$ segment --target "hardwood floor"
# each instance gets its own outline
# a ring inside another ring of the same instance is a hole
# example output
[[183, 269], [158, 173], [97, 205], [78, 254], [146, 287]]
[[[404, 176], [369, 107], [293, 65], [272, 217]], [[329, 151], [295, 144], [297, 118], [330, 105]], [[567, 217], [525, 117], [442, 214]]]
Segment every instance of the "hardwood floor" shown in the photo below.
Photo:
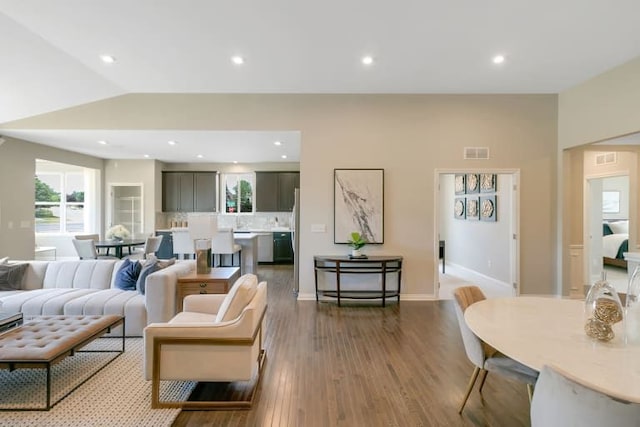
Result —
[[[490, 374], [483, 390], [484, 400], [475, 388], [462, 415], [458, 415], [457, 409], [473, 368], [465, 353], [451, 301], [441, 301], [388, 303], [387, 307], [348, 303], [339, 308], [335, 303], [297, 302], [292, 293], [292, 267], [260, 267], [260, 278], [268, 281], [269, 303], [265, 341], [267, 359], [262, 379], [253, 408], [247, 411], [182, 411], [173, 426], [525, 426], [529, 425], [529, 405], [525, 385]], [[206, 394], [210, 384], [205, 384], [200, 391]]]

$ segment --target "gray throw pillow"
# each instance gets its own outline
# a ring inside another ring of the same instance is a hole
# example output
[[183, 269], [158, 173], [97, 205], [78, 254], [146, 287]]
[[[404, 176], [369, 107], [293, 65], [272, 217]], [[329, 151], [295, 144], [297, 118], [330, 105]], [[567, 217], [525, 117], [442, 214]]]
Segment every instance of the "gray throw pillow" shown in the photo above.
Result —
[[146, 291], [146, 280], [147, 276], [154, 272], [155, 272], [174, 264], [177, 259], [173, 258], [166, 260], [159, 260], [155, 255], [149, 254], [146, 260], [142, 261], [142, 268], [140, 272], [136, 283], [136, 287], [139, 292], [144, 295]]
[[21, 289], [22, 281], [25, 272], [28, 266], [27, 262], [22, 264], [6, 265], [0, 265], [0, 291], [8, 291], [17, 290]]

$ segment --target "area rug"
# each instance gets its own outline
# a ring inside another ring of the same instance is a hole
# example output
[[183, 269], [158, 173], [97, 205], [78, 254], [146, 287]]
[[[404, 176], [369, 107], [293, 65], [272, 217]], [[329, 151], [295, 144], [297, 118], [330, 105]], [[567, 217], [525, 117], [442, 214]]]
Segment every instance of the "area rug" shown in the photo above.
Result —
[[[180, 409], [151, 409], [151, 382], [144, 379], [143, 372], [143, 340], [139, 338], [127, 338], [126, 343], [126, 351], [85, 382], [49, 411], [0, 411], [0, 426], [22, 427], [27, 426], [50, 426], [81, 427], [90, 426], [170, 426], [179, 413]], [[41, 406], [46, 396], [44, 370], [25, 369], [13, 371], [0, 370], [0, 408], [19, 405], [32, 406]], [[67, 393], [80, 382], [112, 358], [114, 354], [104, 353], [77, 353], [59, 364], [53, 369], [52, 402]], [[161, 399], [186, 400], [195, 386], [196, 382], [163, 382], [161, 386]], [[112, 349], [118, 345], [117, 339], [100, 339], [91, 344], [94, 349], [108, 347]]]

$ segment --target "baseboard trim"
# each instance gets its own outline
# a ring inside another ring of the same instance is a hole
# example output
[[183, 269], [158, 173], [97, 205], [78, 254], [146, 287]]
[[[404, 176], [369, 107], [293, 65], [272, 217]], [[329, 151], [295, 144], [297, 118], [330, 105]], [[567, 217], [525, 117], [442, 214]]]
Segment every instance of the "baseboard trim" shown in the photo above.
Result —
[[453, 263], [447, 262], [447, 266], [453, 267], [456, 271], [456, 275], [465, 280], [470, 282], [477, 281], [483, 281], [483, 282], [507, 288], [508, 289], [512, 289], [512, 287], [509, 283], [501, 281], [470, 269], [464, 266]]

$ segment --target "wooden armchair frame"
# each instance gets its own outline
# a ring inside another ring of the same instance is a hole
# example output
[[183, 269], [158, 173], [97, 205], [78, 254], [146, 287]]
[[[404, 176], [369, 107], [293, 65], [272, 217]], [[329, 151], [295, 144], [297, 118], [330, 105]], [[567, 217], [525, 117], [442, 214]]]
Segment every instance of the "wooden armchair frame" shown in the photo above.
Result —
[[[153, 337], [152, 389], [152, 408], [180, 408], [184, 410], [211, 410], [234, 409], [247, 409], [251, 408], [256, 391], [259, 386], [262, 375], [262, 371], [266, 358], [266, 351], [263, 347], [263, 340], [262, 327], [267, 308], [266, 305], [260, 317], [256, 330], [251, 338], [204, 338], [182, 337]], [[258, 366], [255, 383], [251, 390], [249, 399], [245, 400], [199, 401], [160, 401], [160, 371], [163, 345], [232, 346], [244, 346], [251, 347], [255, 345], [257, 339], [259, 342], [260, 348], [256, 362]]]

